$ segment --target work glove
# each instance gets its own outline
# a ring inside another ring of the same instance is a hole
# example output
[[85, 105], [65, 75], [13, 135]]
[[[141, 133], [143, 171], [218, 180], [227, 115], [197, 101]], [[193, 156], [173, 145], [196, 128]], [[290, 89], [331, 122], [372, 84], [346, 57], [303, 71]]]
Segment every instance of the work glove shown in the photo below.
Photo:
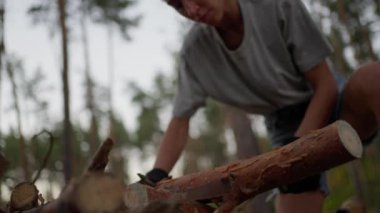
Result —
[[141, 178], [140, 182], [142, 183], [153, 187], [156, 186], [157, 183], [163, 179], [167, 178], [169, 177], [167, 172], [163, 170], [158, 168], [155, 168], [151, 170], [145, 175], [139, 174], [137, 175]]

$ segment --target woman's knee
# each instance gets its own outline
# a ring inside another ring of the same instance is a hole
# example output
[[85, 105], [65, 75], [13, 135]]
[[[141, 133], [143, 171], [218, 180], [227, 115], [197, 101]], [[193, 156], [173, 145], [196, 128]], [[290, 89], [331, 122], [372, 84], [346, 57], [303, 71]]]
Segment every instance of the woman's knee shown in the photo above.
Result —
[[347, 83], [347, 89], [354, 90], [362, 95], [369, 96], [374, 95], [378, 95], [380, 91], [380, 62], [370, 62], [360, 66], [352, 75], [349, 79]]
[[380, 93], [380, 62], [372, 62], [360, 66], [358, 70], [352, 74], [345, 87], [341, 117], [349, 122], [358, 132], [362, 138], [366, 138], [373, 134], [374, 131], [378, 128], [378, 124], [380, 120], [380, 101], [378, 97]]
[[[380, 62], [376, 62], [378, 61], [374, 62], [370, 62], [362, 65], [358, 68], [356, 72], [354, 72], [352, 77], [361, 79], [362, 80], [367, 81], [367, 85], [369, 80], [369, 82], [374, 81], [378, 81], [380, 76]], [[366, 82], [364, 82], [362, 83], [366, 83]]]

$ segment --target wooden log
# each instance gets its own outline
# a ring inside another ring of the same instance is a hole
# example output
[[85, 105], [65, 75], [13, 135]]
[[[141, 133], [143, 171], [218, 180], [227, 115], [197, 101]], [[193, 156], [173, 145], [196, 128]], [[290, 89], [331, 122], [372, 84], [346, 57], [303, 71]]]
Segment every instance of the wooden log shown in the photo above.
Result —
[[87, 172], [103, 172], [108, 163], [109, 159], [109, 154], [114, 144], [114, 142], [112, 139], [108, 138], [107, 140], [102, 143], [102, 144], [98, 149], [91, 162], [86, 171]]
[[88, 173], [80, 178], [80, 179], [71, 183], [68, 187], [64, 194], [61, 196], [60, 201], [59, 209], [64, 210], [67, 212], [80, 212], [84, 213], [97, 212], [120, 212], [125, 211], [126, 208], [123, 201], [124, 191], [125, 186], [122, 182], [111, 175], [106, 173]]
[[338, 121], [324, 128], [313, 132], [285, 146], [252, 158], [223, 166], [210, 171], [201, 172], [174, 179], [161, 181], [155, 189], [158, 190], [176, 193], [179, 198], [186, 199], [200, 200], [223, 197], [223, 204], [217, 212], [230, 212], [236, 206], [246, 200], [260, 193], [282, 185], [293, 183], [307, 177], [324, 171], [352, 160], [361, 157], [363, 149], [361, 142], [356, 132], [347, 122], [342, 121]]
[[61, 194], [59, 198], [44, 205], [27, 211], [29, 213], [40, 212], [44, 213], [65, 212], [99, 212], [103, 209], [110, 210], [110, 212], [117, 212], [113, 205], [121, 205], [120, 210], [124, 206], [123, 197], [125, 185], [120, 181], [109, 174], [103, 173], [106, 166], [107, 166], [109, 159], [109, 154], [114, 144], [113, 139], [108, 138], [98, 149], [87, 168], [79, 179], [75, 179], [70, 182]]
[[[54, 213], [58, 212], [63, 213], [104, 213], [108, 212], [119, 213], [123, 212], [146, 213], [160, 212], [161, 213], [172, 213], [176, 212], [191, 213], [195, 212], [202, 213], [209, 213], [213, 212], [212, 208], [203, 205], [197, 202], [191, 201], [180, 201], [173, 199], [166, 199], [161, 195], [159, 200], [142, 203], [141, 200], [134, 200], [130, 197], [126, 199], [125, 187], [123, 183], [109, 174], [103, 173], [88, 173], [77, 180], [73, 180], [58, 199], [43, 206], [24, 212], [25, 213]], [[153, 189], [151, 193], [157, 193]], [[125, 202], [125, 200], [129, 200], [130, 202]]]
[[119, 180], [107, 173], [87, 173], [79, 178], [72, 180], [62, 193], [58, 199], [38, 208], [28, 211], [28, 213], [38, 212], [41, 213], [53, 213], [57, 212], [64, 213], [92, 213], [115, 212], [115, 213], [122, 212], [126, 212], [126, 207], [124, 203], [124, 195], [125, 185]]
[[[178, 200], [175, 194], [165, 191], [156, 190], [156, 189], [150, 186], [138, 183], [134, 183], [126, 187], [125, 196], [125, 203], [128, 208], [131, 212], [139, 213], [142, 212], [146, 213], [151, 212], [163, 212], [157, 209], [165, 209], [164, 213], [165, 212], [174, 212], [191, 213], [195, 212], [202, 213], [210, 213], [214, 210], [198, 202], [191, 200]], [[182, 211], [178, 211], [179, 208]]]
[[20, 211], [28, 210], [34, 208], [38, 206], [38, 199], [39, 193], [36, 187], [33, 183], [27, 182], [23, 182], [17, 185], [16, 185], [14, 189], [12, 190], [9, 207], [9, 212], [13, 212]]

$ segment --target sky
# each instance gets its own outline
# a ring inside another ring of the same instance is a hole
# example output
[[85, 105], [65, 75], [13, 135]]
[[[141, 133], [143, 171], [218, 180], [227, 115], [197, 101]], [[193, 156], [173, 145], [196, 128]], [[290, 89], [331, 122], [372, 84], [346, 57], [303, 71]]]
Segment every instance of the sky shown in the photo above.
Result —
[[[138, 28], [131, 30], [132, 41], [127, 42], [121, 38], [115, 29], [113, 42], [114, 48], [113, 53], [115, 57], [113, 62], [114, 70], [114, 107], [120, 118], [128, 128], [135, 128], [135, 121], [136, 109], [131, 105], [130, 96], [125, 90], [127, 81], [132, 81], [146, 89], [150, 88], [153, 78], [158, 71], [167, 74], [172, 74], [173, 63], [171, 53], [179, 49], [181, 45], [180, 30], [181, 17], [161, 0], [138, 0], [136, 6], [128, 11], [132, 14], [141, 14], [143, 17]], [[60, 73], [61, 61], [60, 38], [58, 32], [53, 38], [49, 32], [48, 27], [44, 25], [33, 25], [31, 19], [26, 13], [32, 1], [16, 0], [6, 0], [5, 39], [7, 52], [22, 59], [26, 73], [33, 73], [39, 67], [46, 74], [49, 85], [49, 92], [41, 95], [49, 99], [50, 109], [49, 115], [52, 121], [62, 120], [63, 116]], [[70, 57], [70, 69], [71, 110], [73, 122], [80, 122], [89, 118], [84, 110], [84, 91], [82, 87], [84, 80], [82, 44], [80, 42], [80, 33], [78, 25], [71, 33], [71, 42], [69, 48]], [[89, 30], [90, 58], [92, 75], [96, 82], [104, 86], [108, 85], [109, 80], [107, 54], [107, 29], [94, 25], [90, 25]], [[15, 114], [9, 110], [12, 103], [10, 97], [10, 88], [5, 76], [1, 97], [1, 120], [1, 130], [6, 131], [15, 126]], [[35, 124], [33, 120], [27, 119], [23, 124], [23, 129], [28, 130], [35, 133], [40, 126]]]

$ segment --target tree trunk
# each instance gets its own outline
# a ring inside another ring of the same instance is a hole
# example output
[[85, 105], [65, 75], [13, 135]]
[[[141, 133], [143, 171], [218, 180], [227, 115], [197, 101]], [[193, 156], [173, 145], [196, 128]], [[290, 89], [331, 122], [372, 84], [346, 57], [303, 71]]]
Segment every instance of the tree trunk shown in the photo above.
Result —
[[[0, 42], [0, 138], [2, 138], [1, 122], [2, 120], [2, 101], [1, 103], [2, 97], [2, 79], [3, 69], [5, 50], [5, 45], [4, 41], [5, 31], [4, 25], [5, 17], [4, 18], [5, 10], [5, 0], [0, 0]], [[0, 190], [1, 192], [1, 188]]]
[[27, 153], [27, 148], [25, 142], [22, 128], [22, 124], [21, 113], [17, 89], [17, 86], [14, 74], [14, 63], [9, 61], [7, 64], [7, 70], [9, 78], [11, 82], [12, 88], [12, 92], [14, 101], [14, 105], [16, 113], [17, 123], [17, 127], [19, 135], [19, 141], [20, 155], [21, 167], [23, 172], [23, 176], [25, 181], [29, 181], [30, 179], [30, 175], [28, 166]]
[[200, 141], [197, 139], [188, 138], [189, 141], [186, 147], [186, 150], [184, 154], [184, 162], [186, 162], [183, 166], [183, 174], [189, 174], [194, 173], [201, 170], [201, 168], [199, 168], [198, 161], [200, 157], [200, 154], [198, 150], [201, 145], [202, 141]]
[[58, 0], [59, 20], [61, 33], [62, 55], [62, 73], [63, 95], [64, 99], [63, 103], [64, 113], [64, 121], [63, 144], [63, 151], [64, 175], [65, 183], [68, 183], [71, 178], [73, 169], [72, 168], [72, 149], [71, 151], [72, 143], [72, 130], [70, 118], [70, 103], [69, 80], [69, 73], [68, 38], [68, 34], [66, 22], [66, 0]]
[[[246, 113], [238, 109], [226, 105], [225, 109], [227, 116], [227, 120], [234, 133], [236, 143], [237, 147], [237, 155], [239, 159], [246, 159], [255, 156], [259, 155], [261, 153], [260, 148], [258, 143], [258, 139], [252, 129], [251, 122]], [[269, 213], [270, 209], [265, 200], [269, 193], [264, 193], [259, 195], [244, 205], [242, 212], [252, 212]]]
[[244, 159], [249, 158], [253, 156], [259, 155], [261, 152], [258, 144], [258, 140], [256, 135], [252, 130], [251, 122], [247, 115], [242, 111], [238, 109], [228, 106], [226, 106], [225, 109], [227, 116], [227, 120], [229, 125], [233, 131], [237, 147], [237, 155], [240, 159]]
[[0, 154], [0, 177], [1, 179], [7, 170], [9, 166], [9, 163], [1, 151]]
[[114, 64], [113, 45], [113, 30], [112, 26], [107, 26], [107, 30], [108, 50], [108, 65], [109, 89], [109, 97], [108, 102], [109, 100], [109, 120], [110, 124], [109, 129], [110, 134], [112, 133], [113, 129], [112, 124], [113, 126], [113, 101], [113, 97], [114, 79], [114, 67], [113, 62]]
[[[351, 4], [342, 0], [337, 0], [338, 13], [339, 17], [346, 29], [350, 36], [350, 43], [353, 48], [354, 46], [356, 59], [360, 62], [364, 62], [362, 61], [366, 59], [361, 57], [369, 55], [370, 60], [376, 61], [378, 58], [375, 52], [372, 44], [370, 30], [368, 26], [364, 26], [360, 18], [360, 12], [353, 14], [351, 18], [356, 22], [356, 27], [354, 30], [350, 23], [345, 4]], [[355, 32], [360, 34], [361, 41], [355, 41], [353, 40]], [[351, 8], [360, 8], [356, 5], [356, 7]], [[358, 3], [350, 3], [352, 4], [356, 4]]]
[[337, 1], [336, 0], [337, 6], [339, 18], [344, 24], [346, 26], [347, 26], [348, 18], [345, 6], [345, 4], [344, 0], [338, 0]]
[[84, 55], [85, 74], [86, 88], [86, 106], [90, 113], [90, 122], [89, 135], [90, 157], [94, 154], [99, 143], [98, 128], [98, 123], [96, 113], [96, 104], [94, 98], [94, 83], [91, 77], [90, 58], [88, 39], [87, 26], [86, 24], [87, 12], [83, 11], [80, 19], [80, 23], [82, 34], [82, 40]]
[[[5, 50], [5, 45], [4, 41], [5, 31], [4, 25], [5, 17], [4, 18], [5, 10], [5, 0], [0, 0], [0, 31], [1, 35], [0, 36], [0, 140], [2, 137], [2, 128], [1, 130], [2, 124], [2, 83], [3, 69]], [[0, 199], [0, 205], [3, 206], [3, 201], [4, 200]], [[2, 190], [0, 186], [0, 194], [2, 194]]]
[[335, 58], [334, 62], [336, 62], [338, 69], [339, 72], [346, 75], [350, 73], [351, 71], [351, 69], [348, 64], [347, 61], [344, 56], [345, 45], [340, 30], [334, 27], [332, 27], [332, 43], [334, 44], [334, 48], [335, 52], [334, 57]]
[[[108, 86], [109, 92], [109, 114], [108, 112], [109, 120], [109, 137], [116, 141], [119, 141], [119, 137], [118, 139], [115, 123], [116, 124], [114, 111], [113, 108], [113, 95], [115, 84], [114, 77], [114, 46], [113, 41], [114, 33], [112, 23], [108, 23], [107, 28], [108, 52], [108, 66], [109, 88]], [[125, 161], [122, 157], [120, 145], [116, 144], [119, 148], [113, 150], [110, 156], [110, 168], [111, 172], [119, 178], [125, 178]]]
[[[362, 36], [365, 38], [363, 38], [367, 46], [369, 55], [371, 60], [373, 61], [377, 61], [378, 59], [378, 58], [374, 50], [371, 38], [371, 32], [368, 26], [361, 26], [362, 32]], [[360, 20], [361, 19], [357, 20], [360, 21]]]

